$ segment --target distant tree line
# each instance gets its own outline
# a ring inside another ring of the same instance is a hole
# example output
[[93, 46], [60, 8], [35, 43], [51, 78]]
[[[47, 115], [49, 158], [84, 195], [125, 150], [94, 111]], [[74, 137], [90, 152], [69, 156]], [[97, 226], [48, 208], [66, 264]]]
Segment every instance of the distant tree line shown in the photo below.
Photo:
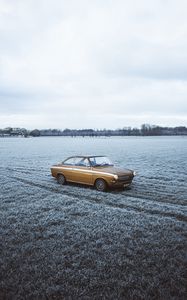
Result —
[[40, 132], [41, 131], [37, 129], [30, 131], [24, 128], [18, 128], [6, 127], [8, 128], [0, 129], [0, 137], [15, 137], [13, 136], [27, 137], [31, 136], [36, 137], [41, 135]]
[[160, 136], [183, 135], [187, 135], [187, 127], [182, 126], [176, 127], [163, 127], [155, 125], [143, 124], [140, 128], [136, 128], [126, 127], [119, 129], [112, 130], [108, 129], [67, 129], [62, 130], [58, 129], [44, 129], [40, 130], [36, 129], [30, 131], [24, 128], [14, 128], [10, 127], [2, 129], [0, 129], [0, 137], [19, 136], [26, 137], [33, 136], [31, 137], [48, 136], [69, 136], [74, 137], [79, 136], [83, 137], [87, 136], [91, 137], [108, 136]]

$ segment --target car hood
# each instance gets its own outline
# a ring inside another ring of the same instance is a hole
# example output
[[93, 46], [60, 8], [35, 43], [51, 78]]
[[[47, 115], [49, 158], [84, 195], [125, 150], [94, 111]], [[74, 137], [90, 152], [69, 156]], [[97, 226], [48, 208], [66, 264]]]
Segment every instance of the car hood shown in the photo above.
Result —
[[132, 175], [133, 171], [128, 169], [112, 166], [108, 166], [106, 167], [93, 167], [94, 172], [95, 171], [102, 172], [110, 173], [116, 175]]

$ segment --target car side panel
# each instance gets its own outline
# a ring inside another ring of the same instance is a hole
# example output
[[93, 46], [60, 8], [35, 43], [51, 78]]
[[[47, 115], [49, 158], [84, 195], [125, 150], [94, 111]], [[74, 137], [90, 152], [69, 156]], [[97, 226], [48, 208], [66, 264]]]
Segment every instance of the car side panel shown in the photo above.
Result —
[[93, 176], [93, 185], [97, 179], [101, 179], [105, 180], [109, 187], [111, 185], [111, 181], [113, 178], [113, 176], [111, 175], [103, 174], [102, 172], [98, 172], [94, 171]]
[[74, 166], [72, 169], [72, 181], [79, 183], [85, 184], [92, 185], [93, 179], [93, 174], [91, 168], [91, 167], [78, 166]]
[[65, 177], [67, 181], [72, 181], [72, 166], [56, 166], [52, 168], [52, 175], [55, 177], [59, 176], [57, 175], [59, 174], [63, 174]]
[[67, 181], [72, 181], [73, 175], [72, 169], [73, 171], [72, 166], [63, 166], [65, 167], [61, 167], [63, 168], [61, 169], [63, 174], [65, 177]]

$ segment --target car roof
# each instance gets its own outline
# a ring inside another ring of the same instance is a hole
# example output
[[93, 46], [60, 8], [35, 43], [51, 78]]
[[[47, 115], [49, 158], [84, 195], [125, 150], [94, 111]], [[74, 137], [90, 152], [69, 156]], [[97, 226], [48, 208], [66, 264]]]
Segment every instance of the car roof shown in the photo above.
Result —
[[77, 158], [75, 157], [82, 158], [86, 158], [99, 157], [104, 157], [107, 155], [77, 155], [75, 156], [71, 156], [65, 159], [66, 160], [72, 158]]

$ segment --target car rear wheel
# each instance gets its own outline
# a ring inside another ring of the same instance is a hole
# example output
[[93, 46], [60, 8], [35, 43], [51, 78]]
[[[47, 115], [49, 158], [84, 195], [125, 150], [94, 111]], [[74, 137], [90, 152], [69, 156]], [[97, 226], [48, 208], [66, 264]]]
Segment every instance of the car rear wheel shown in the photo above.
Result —
[[66, 183], [66, 179], [64, 175], [60, 174], [57, 176], [57, 182], [62, 185], [64, 185]]
[[102, 191], [103, 192], [107, 190], [107, 185], [105, 181], [106, 180], [101, 179], [97, 179], [95, 183], [95, 186], [98, 191]]

